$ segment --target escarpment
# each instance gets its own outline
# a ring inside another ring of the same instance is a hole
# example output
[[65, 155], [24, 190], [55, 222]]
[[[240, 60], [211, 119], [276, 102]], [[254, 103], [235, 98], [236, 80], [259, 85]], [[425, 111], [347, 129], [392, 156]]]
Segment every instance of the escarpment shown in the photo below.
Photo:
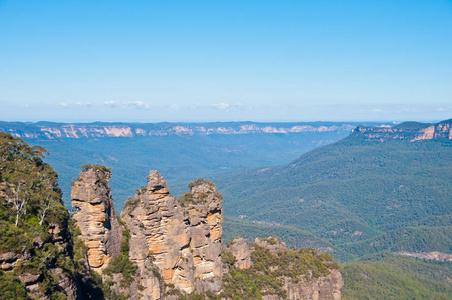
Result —
[[108, 184], [108, 180], [111, 175], [110, 171], [103, 166], [95, 165], [85, 165], [79, 176], [72, 184], [71, 198], [72, 200], [72, 206], [79, 210], [72, 217], [76, 225], [82, 233], [80, 237], [88, 248], [87, 255], [90, 268], [99, 273], [107, 266], [109, 262], [119, 254], [122, 235], [113, 205], [110, 188]]
[[421, 123], [413, 122], [405, 122], [395, 126], [391, 127], [386, 126], [382, 127], [377, 127], [359, 126], [353, 130], [352, 134], [355, 136], [359, 136], [368, 141], [404, 140], [412, 142], [426, 140], [439, 139], [448, 140], [452, 139], [452, 119], [447, 120], [434, 124]]

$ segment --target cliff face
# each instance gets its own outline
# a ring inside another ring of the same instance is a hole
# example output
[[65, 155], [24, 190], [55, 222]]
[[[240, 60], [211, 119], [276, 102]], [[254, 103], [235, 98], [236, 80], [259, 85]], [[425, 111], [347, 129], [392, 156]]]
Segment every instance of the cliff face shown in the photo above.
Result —
[[[341, 299], [341, 289], [344, 283], [340, 273], [337, 269], [331, 268], [328, 273], [317, 277], [311, 272], [307, 275], [295, 277], [285, 276], [280, 276], [280, 279], [283, 283], [283, 288], [287, 295], [287, 299], [294, 300], [300, 299], [313, 300], [336, 300]], [[268, 249], [273, 256], [277, 257], [281, 257], [281, 253], [287, 253], [287, 247], [285, 243], [275, 238], [269, 238], [267, 239], [256, 239], [254, 244], [265, 249]], [[279, 296], [275, 295], [265, 295], [262, 300], [278, 300], [283, 299]], [[279, 266], [275, 266], [273, 270], [278, 270]]]
[[185, 208], [185, 212], [189, 217], [189, 230], [190, 242], [189, 247], [193, 257], [193, 261], [195, 284], [196, 291], [204, 292], [205, 291], [219, 292], [221, 289], [222, 264], [220, 256], [221, 252], [221, 242], [223, 214], [222, 209], [223, 204], [221, 195], [216, 190], [215, 186], [212, 182], [199, 179], [189, 185], [191, 190], [180, 199]]
[[178, 283], [178, 287], [189, 292], [192, 290], [190, 284], [183, 284], [187, 281], [190, 282], [190, 278], [184, 263], [188, 250], [189, 238], [187, 229], [188, 221], [181, 208], [177, 205], [176, 200], [169, 192], [166, 183], [158, 172], [151, 171], [148, 177], [147, 185], [141, 189], [137, 191], [134, 198], [130, 198], [126, 201], [124, 209], [121, 214], [121, 218], [129, 229], [131, 234], [129, 256], [131, 261], [136, 263], [141, 274], [141, 284], [145, 287], [144, 295], [153, 295], [154, 300], [160, 298], [160, 290], [159, 283], [155, 281], [151, 273], [149, 278], [146, 270], [152, 262], [155, 265], [164, 282], [168, 284]]
[[409, 122], [404, 123], [391, 127], [374, 127], [358, 126], [353, 132], [353, 134], [361, 136], [366, 140], [373, 140], [382, 141], [394, 139], [405, 140], [412, 142], [421, 140], [442, 139], [452, 139], [452, 119], [433, 124], [428, 124]]
[[[341, 299], [341, 289], [343, 285], [342, 277], [331, 257], [324, 253], [319, 253], [312, 249], [288, 250], [285, 243], [274, 237], [263, 239], [257, 239], [250, 246], [241, 238], [237, 238], [231, 241], [225, 251], [225, 260], [231, 270], [226, 274], [224, 290], [226, 300], [245, 294], [249, 297], [266, 300], [276, 300], [287, 299], [296, 300], [300, 299], [311, 300], [334, 300]], [[228, 253], [233, 255], [228, 258]], [[257, 287], [260, 291], [256, 292]]]
[[[186, 293], [208, 291], [218, 292], [221, 288], [221, 261], [220, 257], [221, 245], [222, 201], [213, 184], [204, 182], [198, 182], [185, 197], [182, 205], [170, 194], [165, 180], [155, 171], [151, 171], [148, 177], [147, 185], [136, 192], [135, 197], [127, 199], [121, 217], [131, 232], [130, 245], [130, 260], [136, 262], [141, 274], [145, 273], [146, 266], [151, 260], [157, 268], [164, 283]], [[144, 279], [142, 284], [145, 288], [145, 294], [154, 293], [156, 289], [155, 282], [147, 285], [148, 279]]]
[[71, 193], [72, 205], [79, 210], [72, 217], [81, 232], [80, 237], [88, 248], [87, 256], [90, 268], [99, 273], [107, 266], [109, 262], [119, 254], [122, 235], [120, 227], [116, 217], [116, 213], [114, 209], [108, 180], [112, 174], [104, 167], [96, 165], [85, 167], [73, 184]]
[[83, 124], [67, 124], [46, 122], [32, 123], [22, 123], [0, 122], [0, 131], [5, 131], [16, 137], [39, 139], [49, 140], [67, 138], [91, 138], [114, 137], [158, 136], [177, 135], [193, 135], [198, 134], [202, 135], [219, 134], [240, 134], [263, 133], [290, 133], [313, 132], [340, 131], [345, 131], [349, 132], [355, 127], [351, 124], [344, 124], [340, 123], [323, 125], [316, 123], [261, 123], [245, 122], [205, 123], [178, 124], [174, 123], [141, 124], [107, 123]]
[[30, 147], [23, 141], [8, 134], [0, 133], [0, 267], [0, 298], [5, 299], [83, 299], [85, 295], [89, 294], [96, 298], [98, 290], [83, 273], [83, 269], [74, 258], [74, 246], [72, 236], [68, 226], [70, 222], [68, 213], [61, 200], [61, 192], [57, 185], [57, 175], [52, 168], [41, 160], [44, 149], [40, 147]]

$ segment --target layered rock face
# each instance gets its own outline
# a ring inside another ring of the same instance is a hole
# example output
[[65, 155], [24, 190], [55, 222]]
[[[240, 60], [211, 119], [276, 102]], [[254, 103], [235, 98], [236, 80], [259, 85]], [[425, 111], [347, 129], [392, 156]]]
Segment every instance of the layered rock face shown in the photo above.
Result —
[[[261, 292], [263, 300], [280, 300], [284, 299], [297, 300], [336, 300], [341, 299], [341, 294], [340, 290], [344, 284], [340, 273], [329, 255], [323, 253], [319, 253], [312, 249], [288, 250], [286, 244], [276, 237], [271, 237], [263, 239], [256, 239], [255, 242], [248, 245], [244, 239], [240, 238], [233, 239], [228, 245], [225, 251], [232, 254], [235, 260], [234, 267], [240, 270], [251, 268], [247, 271], [252, 275], [248, 280], [256, 280], [256, 282], [261, 282]], [[264, 274], [268, 277], [266, 279], [258, 278]], [[226, 280], [229, 284], [237, 279]], [[228, 295], [226, 299], [232, 298], [236, 295]], [[246, 278], [246, 273], [242, 273], [241, 278]], [[230, 288], [226, 284], [225, 289], [230, 291]], [[277, 283], [274, 281], [270, 284], [271, 279], [276, 279]], [[262, 283], [270, 279], [268, 284]], [[242, 288], [238, 285], [237, 289]], [[236, 270], [230, 274], [236, 273]], [[320, 269], [324, 270], [319, 273]]]
[[119, 254], [122, 236], [122, 232], [116, 217], [116, 213], [114, 209], [108, 180], [112, 174], [104, 167], [95, 165], [96, 166], [86, 166], [73, 184], [71, 193], [72, 205], [79, 210], [72, 216], [81, 232], [81, 237], [88, 248], [87, 256], [90, 268], [99, 273], [106, 267], [111, 260]]
[[152, 262], [158, 268], [158, 272], [166, 284], [172, 284], [177, 283], [180, 288], [188, 292], [192, 291], [192, 279], [184, 264], [190, 255], [188, 250], [189, 238], [187, 229], [188, 221], [182, 210], [177, 204], [176, 199], [170, 194], [165, 180], [155, 171], [151, 171], [148, 177], [147, 185], [136, 192], [135, 197], [127, 200], [120, 217], [126, 224], [131, 233], [129, 256], [131, 261], [136, 263], [141, 274], [141, 283], [145, 288], [144, 293], [150, 299], [160, 299], [160, 292], [159, 283], [154, 280], [151, 272], [147, 272]]
[[[207, 291], [218, 292], [221, 288], [221, 261], [220, 257], [221, 245], [222, 200], [212, 183], [200, 181], [194, 183], [190, 192], [185, 194], [180, 204], [169, 192], [166, 182], [157, 171], [151, 171], [146, 186], [136, 192], [135, 197], [127, 199], [121, 217], [131, 232], [129, 256], [131, 261], [136, 263], [142, 275], [141, 284], [145, 287], [144, 295], [150, 299], [159, 299], [155, 292], [157, 288], [155, 280], [145, 274], [153, 273], [145, 271], [152, 261], [156, 267], [164, 283], [186, 293]], [[154, 296], [150, 296], [153, 292]]]
[[251, 252], [249, 247], [245, 239], [241, 238], [234, 238], [230, 243], [229, 247], [229, 251], [233, 254], [235, 259], [235, 264], [233, 265], [239, 269], [248, 269], [251, 265]]
[[[341, 299], [341, 289], [344, 283], [341, 275], [338, 270], [332, 270], [330, 274], [326, 276], [318, 278], [315, 278], [309, 281], [303, 281], [295, 282], [290, 278], [284, 277], [284, 287], [287, 292], [287, 299], [294, 300], [302, 299], [311, 300], [337, 300]], [[263, 300], [273, 298], [267, 298], [266, 299], [264, 295]]]
[[195, 284], [195, 290], [201, 292], [208, 291], [219, 292], [221, 288], [222, 262], [220, 257], [221, 253], [221, 242], [223, 214], [222, 209], [222, 198], [215, 186], [212, 182], [199, 179], [189, 185], [191, 189], [190, 192], [185, 194], [181, 199], [189, 218], [190, 250], [193, 255], [193, 261]]
[[379, 141], [392, 140], [406, 140], [412, 142], [423, 140], [442, 139], [452, 139], [452, 118], [435, 124], [427, 124], [412, 122], [406, 122], [393, 127], [373, 127], [359, 126], [353, 130], [353, 134], [362, 136], [366, 140], [370, 141], [373, 140]]
[[[284, 283], [283, 287], [287, 294], [287, 299], [292, 300], [337, 300], [341, 299], [341, 289], [344, 283], [340, 272], [336, 269], [331, 269], [328, 275], [318, 277], [308, 276], [301, 278], [294, 279], [286, 276], [280, 278]], [[287, 251], [287, 247], [285, 243], [275, 237], [271, 237], [266, 239], [256, 239], [254, 244], [269, 250], [273, 255], [277, 255], [279, 253]], [[264, 300], [281, 300], [282, 298], [276, 295], [265, 295], [261, 298]]]

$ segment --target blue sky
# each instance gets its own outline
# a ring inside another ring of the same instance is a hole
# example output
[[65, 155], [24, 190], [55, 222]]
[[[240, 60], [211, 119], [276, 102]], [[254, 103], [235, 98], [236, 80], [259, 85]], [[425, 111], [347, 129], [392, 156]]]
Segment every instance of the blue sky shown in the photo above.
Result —
[[15, 121], [35, 121], [44, 120], [69, 122], [116, 121], [136, 122], [253, 120], [258, 121], [393, 121], [413, 120], [431, 121], [452, 118], [452, 1], [427, 0], [367, 1], [266, 1], [40, 1], [0, 0], [0, 120]]

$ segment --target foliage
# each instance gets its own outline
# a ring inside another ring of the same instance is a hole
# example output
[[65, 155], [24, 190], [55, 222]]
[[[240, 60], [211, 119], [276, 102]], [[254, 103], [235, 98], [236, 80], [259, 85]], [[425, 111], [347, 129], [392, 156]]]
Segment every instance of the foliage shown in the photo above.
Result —
[[340, 268], [337, 264], [332, 261], [332, 257], [324, 253], [319, 253], [313, 249], [307, 249], [291, 250], [279, 252], [275, 255], [267, 249], [254, 244], [254, 250], [252, 253], [252, 266], [247, 269], [238, 269], [234, 266], [235, 258], [230, 252], [222, 252], [222, 258], [224, 267], [229, 269], [229, 274], [223, 277], [223, 281], [224, 287], [221, 296], [227, 299], [262, 299], [263, 295], [272, 294], [283, 298], [287, 297], [283, 288], [284, 277], [289, 277], [295, 283], [301, 280], [309, 281], [313, 278], [329, 275], [331, 269]]
[[210, 179], [208, 180], [204, 180], [204, 179], [200, 177], [201, 178], [198, 178], [188, 184], [188, 187], [191, 189], [196, 186], [198, 186], [202, 184], [214, 185], [213, 184], [213, 183]]
[[[451, 249], [452, 243], [449, 232], [452, 225], [452, 208], [450, 201], [452, 190], [450, 183], [452, 176], [452, 140], [429, 140], [412, 142], [397, 140], [379, 142], [362, 140], [359, 136], [353, 135], [341, 141], [312, 151], [285, 166], [270, 168], [264, 172], [259, 170], [215, 180], [226, 198], [224, 211], [236, 216], [242, 216], [244, 221], [256, 221], [284, 226], [281, 230], [295, 228], [311, 234], [322, 242], [331, 246], [333, 254], [344, 261], [350, 260], [366, 254], [384, 250], [399, 251], [409, 248], [419, 251], [429, 251], [436, 249]], [[235, 225], [245, 225], [253, 230], [251, 225], [234, 221]]]
[[130, 232], [125, 225], [123, 231], [122, 230], [123, 238], [121, 242], [120, 254], [110, 262], [110, 263], [103, 271], [104, 274], [111, 276], [116, 273], [117, 274], [122, 274], [123, 278], [121, 281], [121, 288], [127, 288], [131, 283], [134, 279], [134, 276], [137, 270], [137, 266], [129, 260], [129, 248]]
[[206, 202], [209, 196], [213, 194], [215, 198], [223, 200], [221, 193], [217, 191], [213, 191], [209, 189], [201, 192], [197, 191], [193, 191], [193, 188], [203, 184], [208, 185], [212, 188], [216, 189], [215, 184], [210, 180], [205, 180], [202, 178], [197, 178], [197, 179], [189, 183], [188, 187], [190, 188], [190, 191], [185, 193], [177, 198], [181, 205], [184, 206], [192, 204], [196, 205], [197, 204], [201, 204]]
[[25, 284], [20, 282], [19, 277], [11, 272], [5, 272], [0, 270], [0, 294], [2, 299], [12, 299], [25, 300], [32, 299], [27, 296]]
[[[57, 184], [57, 175], [50, 166], [42, 161], [43, 156], [46, 152], [44, 148], [37, 146], [31, 147], [23, 141], [8, 134], [0, 133], [0, 232], [0, 253], [12, 252], [22, 258], [12, 270], [7, 272], [1, 272], [1, 295], [7, 295], [11, 293], [17, 294], [17, 298], [26, 298], [24, 287], [18, 280], [18, 276], [32, 274], [39, 276], [39, 287], [35, 292], [46, 296], [50, 299], [61, 299], [65, 295], [57, 283], [61, 275], [53, 274], [48, 269], [57, 268], [62, 270], [64, 274], [74, 275], [75, 267], [71, 258], [63, 251], [59, 250], [54, 240], [61, 239], [61, 244], [69, 244], [70, 239], [66, 231], [68, 219], [68, 214], [61, 201], [61, 192]], [[59, 227], [59, 234], [51, 233], [54, 227]]]
[[344, 264], [341, 270], [344, 281], [344, 286], [342, 290], [343, 299], [436, 299], [452, 299], [452, 287], [449, 280], [452, 276], [452, 263], [443, 263], [431, 261], [425, 261], [409, 257], [383, 252], [364, 259], [360, 261]]
[[109, 168], [102, 164], [93, 164], [95, 165], [88, 164], [84, 164], [80, 166], [82, 169], [82, 171], [86, 171], [90, 169], [93, 169], [95, 171], [106, 172], [110, 172], [111, 168]]
[[[33, 216], [38, 216], [40, 225], [45, 221], [49, 223], [47, 218], [52, 217], [54, 222], [62, 222], [66, 218], [64, 208], [62, 211], [61, 192], [57, 185], [57, 175], [48, 164], [42, 162], [43, 155], [47, 152], [41, 147], [37, 146], [31, 147], [19, 138], [15, 138], [8, 134], [0, 133], [0, 178], [4, 181], [0, 183], [0, 204], [3, 208], [3, 220], [10, 221], [14, 215], [14, 224], [17, 226], [24, 226], [24, 220]], [[11, 211], [16, 211], [12, 215]]]

